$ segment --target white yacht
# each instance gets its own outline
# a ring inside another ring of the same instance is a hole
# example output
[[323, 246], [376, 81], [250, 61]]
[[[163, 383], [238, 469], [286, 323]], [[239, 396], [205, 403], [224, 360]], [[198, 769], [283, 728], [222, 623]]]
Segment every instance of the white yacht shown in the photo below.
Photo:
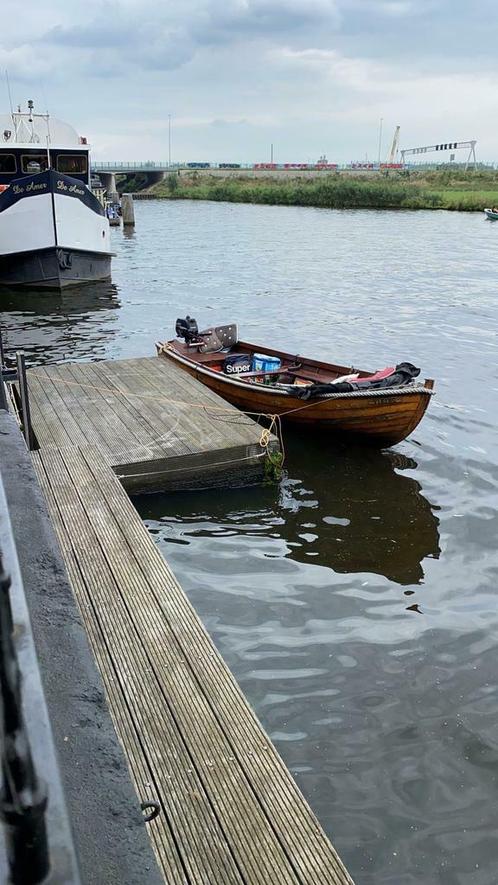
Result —
[[89, 145], [72, 127], [46, 114], [34, 113], [33, 102], [29, 100], [27, 112], [18, 111], [0, 117], [0, 285], [58, 289], [109, 278], [111, 273], [110, 227], [103, 205], [90, 189]]

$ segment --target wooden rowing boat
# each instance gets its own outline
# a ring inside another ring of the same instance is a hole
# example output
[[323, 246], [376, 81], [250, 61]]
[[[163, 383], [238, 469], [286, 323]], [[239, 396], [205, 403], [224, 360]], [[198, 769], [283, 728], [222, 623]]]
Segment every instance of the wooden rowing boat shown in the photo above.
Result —
[[[313, 429], [324, 429], [337, 435], [353, 436], [380, 446], [389, 446], [404, 440], [417, 426], [425, 413], [435, 384], [431, 378], [421, 383], [409, 383], [402, 386], [388, 386], [377, 388], [374, 383], [376, 378], [384, 378], [389, 369], [377, 374], [320, 361], [238, 340], [235, 325], [216, 327], [184, 341], [174, 340], [156, 344], [158, 355], [171, 361], [231, 403], [249, 414], [278, 415], [283, 421]], [[224, 372], [226, 356], [251, 358], [260, 352], [280, 360], [279, 370], [249, 371], [239, 375], [229, 375]], [[354, 375], [357, 380], [352, 384], [341, 384], [337, 393], [330, 385], [339, 379]], [[326, 393], [315, 394], [315, 385], [326, 385]], [[213, 339], [219, 345], [215, 351], [212, 346]], [[344, 392], [343, 386], [357, 388]]]

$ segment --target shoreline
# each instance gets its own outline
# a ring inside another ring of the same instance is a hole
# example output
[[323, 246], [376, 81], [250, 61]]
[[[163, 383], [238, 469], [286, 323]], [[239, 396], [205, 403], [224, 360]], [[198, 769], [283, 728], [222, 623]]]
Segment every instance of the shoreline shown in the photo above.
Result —
[[470, 214], [478, 214], [483, 213], [485, 209], [454, 206], [429, 205], [405, 206], [391, 206], [387, 205], [379, 206], [362, 205], [346, 206], [328, 206], [309, 204], [274, 202], [242, 199], [240, 200], [197, 195], [191, 195], [181, 194], [177, 196], [139, 192], [133, 195], [134, 200], [142, 201], [153, 200], [175, 202], [187, 201], [194, 202], [212, 202], [253, 205], [283, 206], [340, 211], [393, 211], [404, 212], [429, 211], [454, 212], [464, 212]]
[[171, 173], [162, 181], [155, 184], [144, 192], [138, 191], [135, 195], [138, 199], [201, 200], [220, 202], [305, 206], [316, 208], [339, 209], [437, 210], [478, 212], [498, 204], [498, 173], [490, 172], [450, 172], [416, 173], [409, 176], [362, 178], [334, 173], [319, 179], [274, 179], [257, 180], [242, 175], [236, 178], [232, 175], [224, 178], [196, 174], [182, 175]]

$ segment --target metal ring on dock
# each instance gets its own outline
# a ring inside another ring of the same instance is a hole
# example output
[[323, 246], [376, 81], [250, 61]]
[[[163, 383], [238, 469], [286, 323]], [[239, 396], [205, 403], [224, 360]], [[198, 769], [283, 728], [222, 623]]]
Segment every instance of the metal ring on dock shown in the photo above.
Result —
[[140, 806], [142, 811], [146, 811], [147, 809], [151, 809], [149, 814], [144, 815], [144, 822], [148, 823], [155, 819], [159, 814], [161, 810], [161, 804], [156, 800], [148, 800], [141, 802]]

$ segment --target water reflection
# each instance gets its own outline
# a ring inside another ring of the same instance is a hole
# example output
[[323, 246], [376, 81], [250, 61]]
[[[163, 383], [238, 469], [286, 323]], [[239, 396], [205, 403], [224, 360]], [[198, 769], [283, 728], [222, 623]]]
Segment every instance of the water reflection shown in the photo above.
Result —
[[[332, 446], [323, 439], [315, 441], [293, 438], [286, 442], [291, 466], [287, 489], [284, 483], [282, 505], [286, 510], [286, 538], [294, 543], [293, 557], [304, 562], [310, 552], [318, 556], [320, 563], [341, 574], [365, 572], [381, 575], [401, 585], [420, 583], [424, 577], [422, 562], [426, 557], [438, 558], [440, 552], [437, 510], [421, 493], [421, 487], [415, 479], [400, 472], [417, 468], [416, 462], [398, 452], [382, 452], [349, 446]], [[317, 533], [310, 546], [304, 537], [309, 533]]]
[[141, 514], [147, 520], [168, 520], [167, 514], [174, 515], [174, 523], [168, 540], [185, 542], [185, 535], [219, 535], [225, 531], [243, 534], [259, 523], [265, 537], [282, 538], [286, 544], [284, 555], [280, 547], [266, 556], [285, 557], [304, 563], [315, 561], [339, 574], [366, 573], [381, 575], [401, 585], [418, 584], [425, 578], [422, 563], [426, 557], [438, 558], [440, 554], [437, 509], [421, 494], [419, 482], [399, 472], [417, 467], [415, 461], [397, 453], [333, 447], [324, 440], [307, 439], [287, 436], [287, 474], [279, 489], [273, 487], [233, 490], [214, 496], [202, 492], [185, 495], [141, 497], [135, 501]]
[[94, 359], [104, 357], [110, 340], [119, 330], [117, 323], [117, 310], [120, 306], [117, 288], [110, 282], [104, 281], [73, 288], [61, 293], [6, 288], [0, 291], [1, 325], [6, 355], [13, 354], [16, 349], [24, 349], [28, 364], [42, 364], [67, 359]]

